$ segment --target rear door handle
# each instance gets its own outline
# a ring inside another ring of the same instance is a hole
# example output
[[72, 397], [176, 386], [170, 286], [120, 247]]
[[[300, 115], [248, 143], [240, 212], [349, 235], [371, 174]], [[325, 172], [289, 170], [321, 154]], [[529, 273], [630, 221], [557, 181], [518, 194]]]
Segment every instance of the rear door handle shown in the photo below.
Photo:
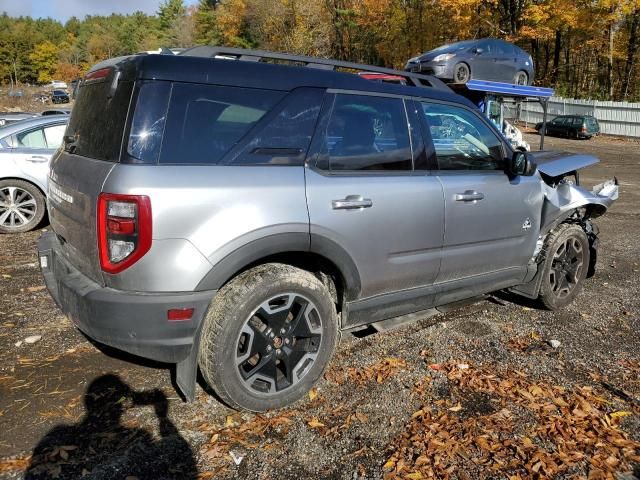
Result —
[[472, 202], [474, 203], [483, 199], [484, 199], [484, 194], [472, 190], [468, 190], [462, 193], [455, 194], [455, 200], [465, 202]]
[[27, 157], [27, 161], [34, 163], [43, 163], [48, 161], [48, 158], [45, 156], [37, 155], [33, 155], [28, 158]]
[[334, 200], [332, 202], [332, 207], [334, 210], [343, 209], [359, 209], [368, 208], [372, 207], [373, 203], [371, 199], [364, 198], [360, 195], [347, 195], [344, 199]]

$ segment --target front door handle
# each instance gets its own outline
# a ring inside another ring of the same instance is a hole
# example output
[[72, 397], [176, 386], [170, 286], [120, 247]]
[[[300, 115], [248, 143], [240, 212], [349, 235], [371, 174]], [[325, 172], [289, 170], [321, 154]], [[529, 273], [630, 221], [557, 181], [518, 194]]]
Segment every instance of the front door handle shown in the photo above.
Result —
[[372, 207], [373, 203], [371, 199], [364, 198], [360, 195], [347, 195], [344, 199], [334, 200], [332, 202], [332, 207], [334, 210], [343, 209], [359, 209], [368, 208]]
[[462, 193], [455, 194], [455, 200], [465, 202], [471, 202], [475, 203], [480, 200], [484, 199], [484, 195], [482, 193], [472, 190], [468, 190]]
[[45, 156], [37, 155], [33, 155], [28, 158], [27, 157], [27, 161], [34, 163], [43, 163], [48, 161], [48, 158]]

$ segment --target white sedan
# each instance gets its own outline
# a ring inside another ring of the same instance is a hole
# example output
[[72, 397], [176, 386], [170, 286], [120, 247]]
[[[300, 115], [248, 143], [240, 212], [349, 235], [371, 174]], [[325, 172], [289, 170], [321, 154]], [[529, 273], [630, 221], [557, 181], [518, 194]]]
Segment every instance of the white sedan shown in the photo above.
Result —
[[37, 227], [42, 221], [46, 212], [46, 193], [50, 159], [62, 142], [69, 116], [65, 115], [53, 115], [20, 121], [0, 128], [0, 233], [17, 233], [29, 231]]

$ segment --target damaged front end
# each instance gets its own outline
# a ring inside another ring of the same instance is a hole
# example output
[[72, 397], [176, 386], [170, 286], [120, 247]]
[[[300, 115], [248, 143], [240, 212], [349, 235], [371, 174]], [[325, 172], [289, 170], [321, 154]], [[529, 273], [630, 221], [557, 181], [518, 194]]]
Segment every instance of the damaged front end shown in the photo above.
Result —
[[598, 233], [597, 227], [592, 223], [592, 219], [603, 215], [618, 198], [619, 193], [618, 180], [614, 178], [597, 185], [590, 191], [580, 185], [578, 170], [600, 162], [596, 157], [589, 155], [552, 152], [539, 152], [530, 154], [538, 166], [538, 170], [543, 181], [542, 188], [544, 199], [541, 218], [540, 236], [530, 262], [530, 273], [525, 283], [511, 289], [515, 292], [530, 298], [537, 298], [541, 281], [540, 266], [544, 259], [544, 246], [547, 235], [561, 223], [574, 223], [581, 226], [588, 238], [590, 247], [590, 260], [587, 276], [594, 275], [597, 257]]

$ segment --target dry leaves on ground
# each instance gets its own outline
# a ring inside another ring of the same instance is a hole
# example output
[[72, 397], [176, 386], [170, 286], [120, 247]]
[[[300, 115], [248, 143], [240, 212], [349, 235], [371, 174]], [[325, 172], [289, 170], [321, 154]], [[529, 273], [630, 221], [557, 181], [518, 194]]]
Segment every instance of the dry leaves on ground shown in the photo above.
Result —
[[381, 383], [385, 380], [395, 375], [401, 371], [407, 369], [407, 364], [405, 360], [396, 358], [387, 358], [367, 367], [361, 368], [352, 367], [345, 369], [340, 369], [334, 368], [327, 371], [324, 376], [326, 380], [341, 385], [347, 382], [358, 385], [363, 385], [374, 380], [378, 383]]
[[[487, 368], [458, 369], [453, 362], [442, 366], [441, 370], [431, 375], [444, 375], [461, 403], [455, 405], [449, 400], [429, 403], [414, 414], [404, 433], [397, 438], [391, 448], [393, 452], [384, 465], [385, 478], [479, 478], [496, 475], [513, 480], [528, 478], [555, 478], [562, 474], [585, 476], [591, 480], [613, 479], [615, 473], [629, 471], [633, 463], [640, 462], [640, 442], [632, 440], [620, 425], [629, 412], [625, 410], [614, 411], [611, 403], [591, 387], [568, 389], [531, 380], [524, 374], [514, 371], [498, 373]], [[487, 408], [482, 410], [464, 400], [481, 396], [486, 399]]]
[[200, 430], [211, 434], [210, 440], [202, 447], [202, 453], [210, 462], [211, 466], [223, 468], [233, 462], [230, 453], [231, 449], [245, 449], [249, 450], [257, 448], [267, 449], [272, 448], [278, 443], [274, 440], [267, 443], [267, 434], [277, 433], [268, 437], [273, 437], [279, 435], [284, 436], [292, 426], [294, 417], [300, 414], [296, 410], [290, 410], [271, 416], [255, 415], [246, 421], [238, 414], [228, 416], [223, 427], [217, 428], [205, 423], [199, 427]]

